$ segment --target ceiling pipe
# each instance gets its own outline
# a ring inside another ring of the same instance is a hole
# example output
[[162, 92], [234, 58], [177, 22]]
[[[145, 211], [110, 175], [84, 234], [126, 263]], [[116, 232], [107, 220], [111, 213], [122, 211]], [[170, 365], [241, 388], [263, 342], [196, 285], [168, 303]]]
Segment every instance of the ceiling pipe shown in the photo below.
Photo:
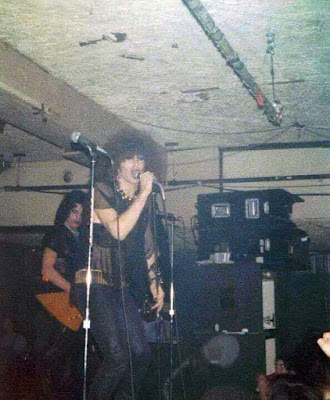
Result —
[[259, 107], [263, 109], [269, 121], [274, 125], [279, 126], [282, 118], [282, 113], [278, 103], [276, 101], [270, 102], [260, 88], [253, 77], [248, 71], [246, 67], [225, 37], [224, 33], [216, 26], [214, 21], [200, 0], [182, 0], [186, 6], [202, 28], [208, 37], [223, 57], [255, 99]]

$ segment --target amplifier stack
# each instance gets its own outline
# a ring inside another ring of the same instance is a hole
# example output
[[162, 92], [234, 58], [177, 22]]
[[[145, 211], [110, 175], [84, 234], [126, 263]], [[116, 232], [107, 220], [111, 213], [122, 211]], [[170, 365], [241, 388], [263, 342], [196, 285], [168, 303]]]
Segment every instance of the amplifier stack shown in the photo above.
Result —
[[202, 194], [198, 195], [197, 207], [198, 213], [198, 257], [200, 261], [210, 260], [216, 262], [236, 261], [246, 259], [267, 265], [283, 265], [298, 269], [305, 269], [309, 262], [309, 240], [306, 232], [299, 229], [291, 219], [292, 209], [295, 202], [304, 202], [300, 197], [292, 194], [282, 189], [272, 189], [274, 190], [250, 191], [239, 191], [222, 193]]

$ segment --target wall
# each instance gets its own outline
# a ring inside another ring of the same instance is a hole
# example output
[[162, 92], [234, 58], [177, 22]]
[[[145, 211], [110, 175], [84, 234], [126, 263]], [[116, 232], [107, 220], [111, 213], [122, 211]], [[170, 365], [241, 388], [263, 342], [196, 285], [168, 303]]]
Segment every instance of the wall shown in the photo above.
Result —
[[[317, 174], [326, 173], [329, 162], [329, 152], [325, 149], [292, 149], [290, 150], [253, 151], [246, 152], [226, 153], [224, 161], [224, 177], [276, 176], [295, 174]], [[0, 226], [52, 225], [55, 212], [62, 197], [57, 194], [50, 194], [27, 192], [9, 192], [0, 191], [0, 199], [2, 206], [0, 210]], [[219, 172], [217, 147], [208, 150], [170, 153], [169, 158], [168, 179], [186, 180], [193, 179], [217, 179]], [[87, 184], [89, 177], [89, 170], [74, 163], [65, 160], [54, 163], [50, 162], [40, 163], [22, 163], [19, 175], [19, 182], [21, 186], [34, 185], [64, 185], [63, 175], [66, 170], [72, 171], [75, 179], [69, 184]], [[196, 212], [195, 204], [198, 194], [218, 191], [218, 185], [204, 186], [198, 185], [181, 188], [173, 186], [166, 191], [166, 201], [167, 211], [184, 218], [188, 240], [192, 242], [192, 237], [189, 227], [190, 219]], [[318, 224], [325, 226], [324, 233], [329, 232], [330, 223], [329, 214], [329, 196], [303, 196], [305, 203], [295, 203], [293, 210], [293, 219], [299, 221], [308, 221], [312, 224]], [[238, 190], [243, 189], [252, 190], [260, 188], [285, 188], [295, 194], [312, 193], [328, 193], [329, 179], [322, 182], [315, 181], [291, 181], [270, 183], [229, 184], [225, 188]], [[17, 185], [18, 171], [14, 166], [0, 175], [0, 185]]]
[[[224, 160], [224, 178], [245, 177], [321, 174], [328, 173], [327, 167], [330, 163], [329, 151], [325, 149], [292, 149], [284, 150], [252, 151], [225, 153]], [[283, 188], [295, 194], [299, 194], [304, 199], [304, 203], [296, 203], [293, 207], [292, 219], [303, 229], [307, 227], [315, 236], [314, 241], [322, 242], [322, 248], [324, 249], [329, 236], [330, 222], [329, 214], [330, 196], [302, 196], [306, 193], [329, 193], [329, 180], [288, 181], [238, 184], [227, 184], [224, 188], [235, 190], [249, 190]], [[212, 150], [189, 151], [169, 154], [169, 179], [185, 180], [192, 179], [217, 179], [219, 172], [217, 148]], [[185, 216], [185, 223], [189, 225], [189, 218], [196, 213], [195, 205], [198, 194], [218, 191], [218, 185], [202, 186], [198, 184], [194, 187], [188, 187], [167, 192], [167, 207], [173, 214]]]
[[[0, 226], [7, 226], [53, 225], [55, 214], [62, 197], [59, 193], [55, 194], [31, 192], [22, 191], [18, 192], [7, 192], [2, 190], [0, 193], [0, 199], [2, 206], [0, 209]], [[19, 172], [15, 166], [0, 175], [0, 186], [16, 186], [18, 181], [21, 186], [61, 185], [65, 184], [63, 177], [64, 172], [70, 170], [73, 174], [73, 180], [69, 185], [80, 184], [87, 184], [89, 177], [89, 169], [69, 161], [61, 161], [59, 162], [29, 163], [22, 163]]]

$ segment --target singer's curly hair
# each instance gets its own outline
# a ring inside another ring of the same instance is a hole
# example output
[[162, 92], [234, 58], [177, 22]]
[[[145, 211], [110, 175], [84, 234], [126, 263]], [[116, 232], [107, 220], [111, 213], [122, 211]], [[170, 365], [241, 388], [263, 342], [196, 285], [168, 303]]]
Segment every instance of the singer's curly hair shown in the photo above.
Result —
[[151, 171], [160, 182], [166, 182], [167, 162], [167, 155], [165, 149], [147, 134], [129, 126], [110, 136], [103, 148], [111, 155], [112, 165], [109, 159], [100, 156], [97, 160], [95, 168], [95, 178], [96, 182], [103, 182], [111, 185], [118, 172], [121, 162], [126, 159], [134, 158], [135, 154], [145, 160], [145, 170]]

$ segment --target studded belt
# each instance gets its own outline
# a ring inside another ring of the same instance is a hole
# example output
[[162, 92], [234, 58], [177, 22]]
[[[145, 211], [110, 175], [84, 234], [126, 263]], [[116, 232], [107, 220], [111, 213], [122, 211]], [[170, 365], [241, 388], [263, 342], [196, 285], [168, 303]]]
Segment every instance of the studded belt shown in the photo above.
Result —
[[[103, 271], [102, 270], [98, 270], [92, 269], [91, 272], [91, 282], [100, 284], [109, 285], [109, 284], [103, 275]], [[87, 274], [88, 270], [86, 269], [81, 269], [75, 273], [75, 283], [86, 283], [87, 281]]]

